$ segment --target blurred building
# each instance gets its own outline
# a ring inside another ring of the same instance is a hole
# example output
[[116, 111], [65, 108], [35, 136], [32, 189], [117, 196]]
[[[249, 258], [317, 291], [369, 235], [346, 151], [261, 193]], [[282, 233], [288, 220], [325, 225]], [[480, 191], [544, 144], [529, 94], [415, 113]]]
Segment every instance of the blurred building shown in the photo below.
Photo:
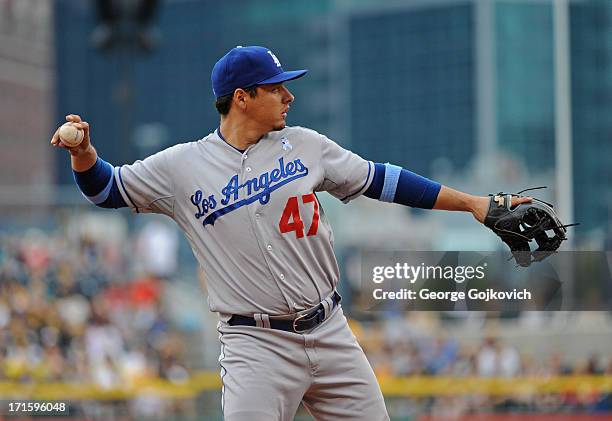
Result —
[[[219, 123], [210, 82], [210, 72], [217, 59], [229, 49], [238, 45], [271, 45], [287, 67], [298, 68], [307, 67], [313, 70], [303, 84], [296, 84], [294, 93], [303, 99], [296, 102], [293, 114], [302, 118], [301, 123], [324, 130], [329, 127], [330, 107], [326, 102], [328, 70], [324, 68], [327, 64], [329, 45], [328, 30], [314, 30], [313, 25], [325, 28], [326, 2], [293, 2], [274, 9], [275, 2], [229, 1], [161, 1], [153, 23], [160, 31], [159, 47], [147, 53], [128, 40], [120, 40], [104, 51], [95, 48], [92, 34], [100, 19], [97, 15], [95, 2], [79, 2], [56, 0], [55, 7], [56, 51], [58, 70], [57, 86], [56, 113], [58, 120], [71, 110], [85, 115], [93, 126], [92, 136], [101, 155], [114, 164], [128, 163], [175, 143], [200, 139], [215, 129]], [[69, 163], [62, 157], [58, 157], [59, 182], [72, 183]], [[129, 21], [130, 8], [125, 6], [125, 18], [117, 17], [119, 31], [137, 23]], [[132, 1], [113, 1], [113, 5], [127, 5], [140, 3]], [[308, 93], [319, 95], [321, 100], [309, 101]]]
[[[310, 68], [309, 76], [290, 86], [297, 98], [288, 123], [305, 125], [325, 133], [370, 160], [398, 163], [425, 175], [435, 176], [440, 165], [455, 175], [469, 168], [476, 156], [492, 156], [496, 150], [529, 170], [528, 180], [555, 171], [554, 35], [552, 1], [456, 0], [377, 2], [373, 0], [289, 2], [279, 0], [218, 2], [210, 0], [162, 1], [154, 20], [161, 36], [157, 48], [146, 53], [122, 41], [104, 52], [94, 48], [91, 35], [99, 21], [94, 3], [57, 0], [54, 4], [57, 75], [55, 116], [58, 121], [67, 112], [81, 112], [93, 125], [93, 137], [102, 156], [116, 164], [130, 162], [171, 144], [201, 138], [218, 125], [210, 84], [210, 70], [218, 57], [235, 45], [259, 44], [272, 46], [287, 68]], [[612, 3], [606, 0], [574, 0], [570, 8], [571, 81], [575, 219], [583, 224], [576, 236], [596, 228], [603, 232], [609, 224], [612, 203], [611, 112]], [[57, 169], [59, 183], [72, 183], [67, 160], [58, 156]], [[494, 173], [499, 161], [488, 160], [489, 171]], [[530, 187], [508, 183], [513, 188]]]
[[573, 131], [574, 142], [575, 217], [588, 228], [601, 227], [608, 232], [608, 251], [612, 242], [612, 77], [612, 2], [603, 0], [576, 2], [571, 6], [571, 36]]
[[[523, 2], [497, 1], [495, 9], [497, 72], [497, 138], [499, 147], [524, 158], [531, 173], [554, 169], [555, 127], [554, 66], [554, 36], [553, 11], [550, 2], [531, 1]], [[578, 232], [595, 228], [605, 229], [609, 227], [612, 208], [612, 167], [611, 163], [612, 149], [612, 100], [612, 3], [605, 0], [584, 0], [570, 2], [570, 49], [574, 192], [575, 218], [583, 225]]]
[[443, 3], [407, 2], [408, 6], [399, 8], [373, 8], [349, 15], [350, 101], [351, 147], [369, 159], [381, 162], [393, 161], [422, 174], [431, 174], [431, 164], [438, 158], [447, 159], [454, 168], [463, 169], [469, 162], [477, 150], [476, 127], [475, 32], [473, 2], [450, 1]]
[[[54, 181], [54, 166], [48, 146], [50, 128], [52, 124], [53, 69], [52, 38], [53, 34], [50, 22], [51, 5], [48, 1], [25, 0], [0, 0], [0, 146], [2, 150], [0, 154], [0, 207], [26, 205], [34, 197], [43, 201], [47, 199], [50, 187]], [[9, 221], [1, 221], [0, 225]]]
[[[398, 162], [423, 174], [431, 174], [433, 164], [440, 158], [448, 160], [454, 169], [464, 169], [477, 153], [486, 153], [489, 146], [523, 162], [531, 175], [555, 171], [555, 153], [554, 32], [552, 1], [448, 1], [440, 2], [414, 2], [389, 10], [379, 8], [360, 13], [350, 19], [351, 141], [354, 149], [373, 159]], [[607, 230], [612, 210], [612, 144], [611, 140], [612, 108], [612, 2], [590, 0], [570, 2], [570, 26], [573, 159], [575, 219], [583, 224], [579, 232], [595, 229]]]

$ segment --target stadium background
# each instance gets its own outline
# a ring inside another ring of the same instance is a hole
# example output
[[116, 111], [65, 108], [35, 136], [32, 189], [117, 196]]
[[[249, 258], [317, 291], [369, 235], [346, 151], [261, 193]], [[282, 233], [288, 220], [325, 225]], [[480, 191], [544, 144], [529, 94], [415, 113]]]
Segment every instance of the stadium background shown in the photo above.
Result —
[[[135, 1], [113, 1], [140, 17], [117, 17], [117, 42], [108, 46], [98, 9], [104, 2], [56, 0], [0, 0], [0, 348], [0, 418], [6, 415], [7, 399], [65, 400], [72, 405], [72, 414], [80, 419], [221, 419], [215, 317], [206, 310], [206, 297], [189, 246], [170, 222], [150, 215], [135, 217], [124, 211], [104, 211], [88, 205], [74, 187], [67, 157], [47, 143], [66, 113], [79, 113], [92, 124], [92, 138], [101, 155], [114, 165], [128, 163], [175, 143], [199, 139], [218, 125], [210, 84], [210, 69], [218, 57], [234, 45], [260, 44], [272, 47], [286, 67], [311, 69], [309, 75], [291, 86], [296, 98], [288, 123], [315, 128], [368, 159], [398, 164], [457, 188], [479, 194], [548, 184], [544, 198], [561, 204], [560, 216], [582, 222], [565, 250], [610, 250], [612, 242], [612, 2], [606, 0], [549, 1], [545, 0], [251, 1], [166, 0], [148, 2], [150, 10]], [[612, 318], [609, 312], [525, 312], [505, 317], [499, 314], [414, 312], [407, 314], [373, 314], [359, 307], [360, 249], [440, 250], [496, 250], [499, 241], [465, 215], [421, 212], [361, 199], [345, 206], [325, 195], [320, 197], [335, 230], [337, 252], [343, 273], [341, 287], [352, 326], [379, 377], [393, 420], [506, 419], [517, 413], [525, 420], [591, 420], [612, 418]], [[557, 14], [566, 11], [567, 25]], [[309, 419], [302, 410], [297, 419]]]

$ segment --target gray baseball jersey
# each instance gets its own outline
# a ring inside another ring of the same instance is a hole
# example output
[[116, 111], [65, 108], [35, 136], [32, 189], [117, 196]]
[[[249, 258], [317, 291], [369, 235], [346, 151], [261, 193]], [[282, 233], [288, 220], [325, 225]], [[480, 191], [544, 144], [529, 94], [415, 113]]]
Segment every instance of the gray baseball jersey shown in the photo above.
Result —
[[312, 130], [300, 127], [288, 127], [283, 130], [269, 133], [242, 153], [223, 140], [217, 131], [198, 141], [174, 146], [133, 164], [115, 168], [115, 175], [125, 202], [137, 212], [153, 212], [165, 214], [174, 219], [185, 233], [203, 270], [208, 289], [210, 309], [223, 315], [265, 313], [273, 315], [293, 313], [317, 305], [334, 289], [339, 279], [339, 271], [333, 251], [333, 233], [314, 192], [325, 191], [346, 202], [362, 194], [370, 184], [375, 169], [372, 163], [341, 147], [326, 137]]

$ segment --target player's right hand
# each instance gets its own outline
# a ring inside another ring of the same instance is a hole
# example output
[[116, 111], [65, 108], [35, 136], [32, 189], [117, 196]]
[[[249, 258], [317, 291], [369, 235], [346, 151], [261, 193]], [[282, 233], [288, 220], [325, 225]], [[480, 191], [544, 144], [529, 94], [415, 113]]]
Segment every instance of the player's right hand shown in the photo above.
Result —
[[70, 114], [65, 117], [68, 122], [72, 122], [76, 127], [83, 130], [84, 134], [82, 142], [78, 145], [73, 147], [68, 146], [62, 142], [59, 136], [59, 126], [56, 130], [50, 142], [52, 146], [65, 149], [69, 151], [71, 155], [75, 156], [79, 154], [88, 150], [90, 145], [89, 123], [83, 121], [79, 115]]

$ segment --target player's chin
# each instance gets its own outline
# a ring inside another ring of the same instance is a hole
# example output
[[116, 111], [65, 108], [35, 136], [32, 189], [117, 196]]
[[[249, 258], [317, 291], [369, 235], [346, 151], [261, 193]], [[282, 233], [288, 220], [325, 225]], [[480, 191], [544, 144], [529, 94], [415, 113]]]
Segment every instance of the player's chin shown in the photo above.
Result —
[[274, 131], [278, 131], [282, 130], [286, 127], [286, 123], [283, 119], [282, 121], [274, 125], [273, 130]]

